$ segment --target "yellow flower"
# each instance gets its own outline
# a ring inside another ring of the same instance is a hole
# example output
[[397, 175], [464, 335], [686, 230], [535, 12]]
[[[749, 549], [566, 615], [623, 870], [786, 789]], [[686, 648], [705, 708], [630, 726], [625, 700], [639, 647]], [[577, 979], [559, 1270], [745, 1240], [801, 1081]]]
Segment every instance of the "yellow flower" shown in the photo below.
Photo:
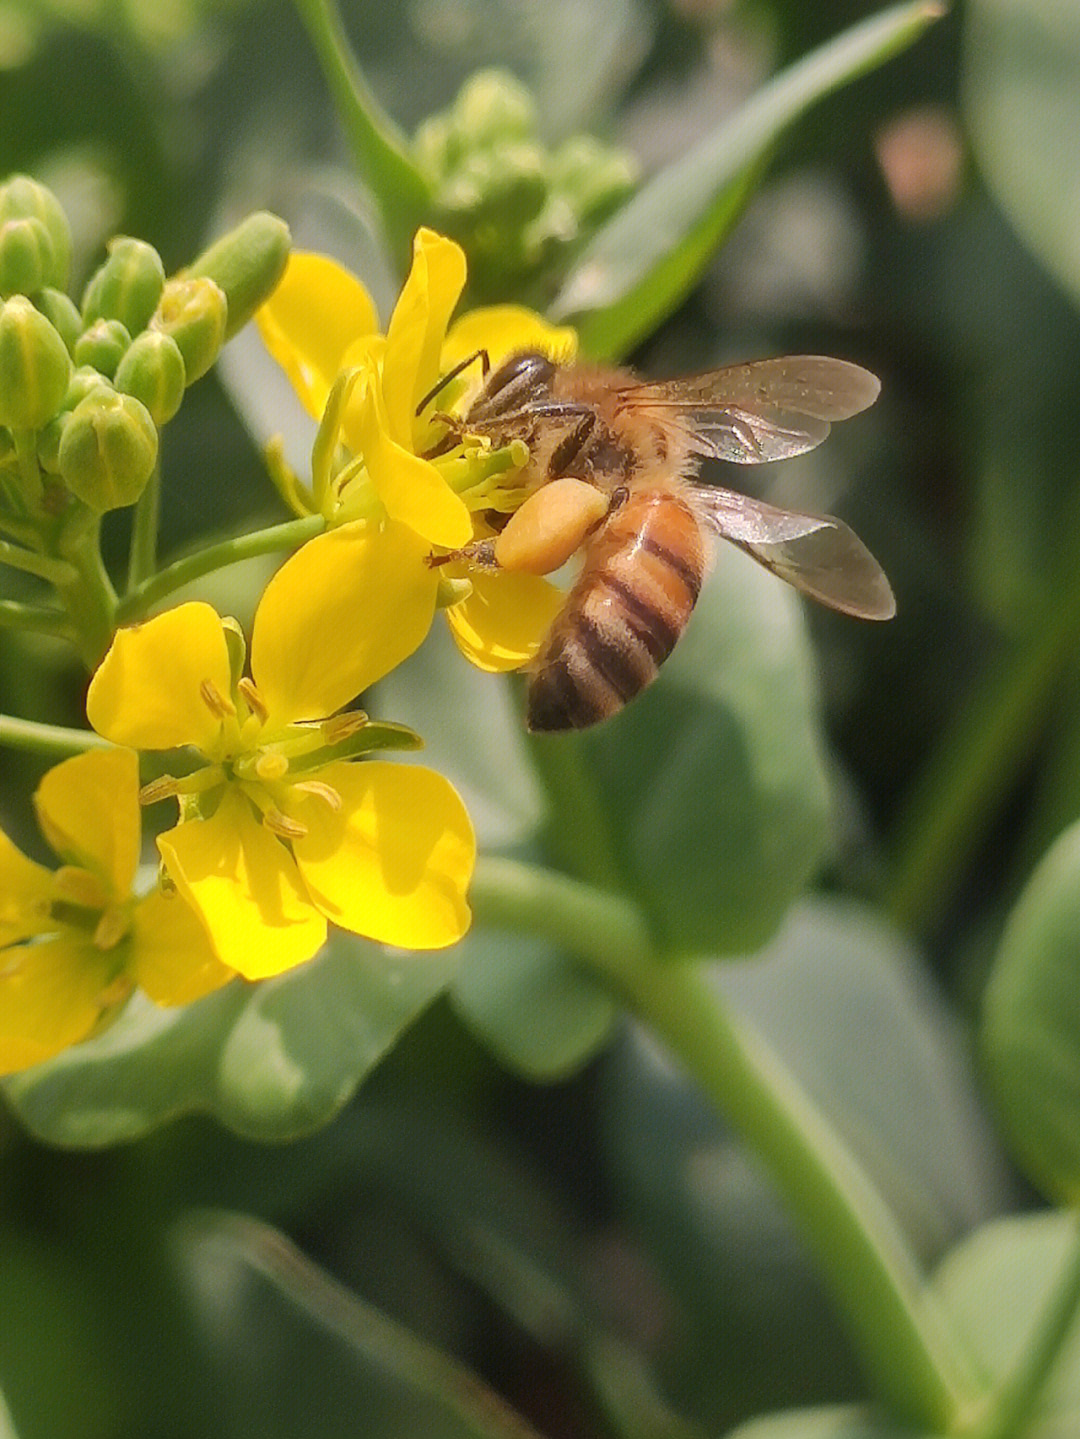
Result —
[[[441, 948], [461, 938], [471, 919], [465, 896], [475, 857], [475, 837], [461, 801], [449, 782], [425, 767], [359, 758], [382, 746], [417, 747], [417, 738], [399, 727], [373, 724], [357, 711], [325, 720], [369, 683], [363, 644], [350, 642], [357, 618], [340, 602], [330, 573], [308, 589], [287, 566], [271, 582], [254, 617], [250, 678], [241, 678], [243, 638], [205, 603], [186, 603], [137, 627], [119, 631], [88, 689], [87, 715], [99, 734], [139, 750], [194, 746], [207, 763], [184, 778], [160, 780], [143, 792], [144, 802], [177, 795], [181, 822], [157, 838], [166, 872], [203, 923], [219, 959], [251, 980], [276, 974], [314, 956], [326, 937], [328, 921], [369, 938], [409, 949]], [[362, 578], [372, 591], [372, 609], [362, 610], [363, 628], [390, 623], [379, 596], [378, 571]], [[327, 565], [332, 572], [347, 538], [336, 531], [326, 536]], [[375, 567], [394, 563], [391, 550], [372, 555]]]
[[[413, 264], [384, 335], [377, 333], [374, 305], [361, 283], [330, 259], [308, 254], [293, 255], [281, 284], [257, 318], [265, 344], [286, 372], [308, 411], [322, 422], [314, 451], [311, 495], [296, 497], [302, 512], [321, 512], [332, 529], [305, 546], [286, 563], [298, 587], [324, 584], [328, 560], [348, 608], [363, 614], [379, 585], [382, 611], [396, 618], [390, 628], [365, 624], [366, 663], [374, 679], [386, 673], [425, 637], [437, 607], [444, 609], [458, 645], [473, 663], [487, 670], [517, 669], [533, 656], [563, 600], [558, 590], [536, 575], [431, 568], [427, 559], [487, 534], [484, 511], [512, 511], [525, 496], [514, 480], [527, 452], [492, 451], [486, 440], [469, 436], [440, 454], [446, 430], [421, 403], [455, 365], [483, 348], [494, 368], [515, 351], [540, 350], [560, 360], [573, 356], [574, 332], [552, 327], [531, 311], [513, 305], [478, 309], [449, 324], [466, 280], [465, 256], [456, 243], [423, 229], [414, 241]], [[441, 390], [435, 407], [446, 412], [480, 381], [479, 364]]]
[[63, 863], [55, 872], [25, 857], [0, 831], [0, 1074], [30, 1067], [88, 1036], [103, 1017], [126, 1000], [136, 985], [162, 1005], [184, 1004], [226, 983], [234, 974], [216, 958], [195, 915], [179, 896], [155, 888], [139, 899], [131, 891], [139, 857], [141, 825], [137, 756], [129, 749], [91, 751], [58, 764], [44, 776], [34, 798], [42, 832]]

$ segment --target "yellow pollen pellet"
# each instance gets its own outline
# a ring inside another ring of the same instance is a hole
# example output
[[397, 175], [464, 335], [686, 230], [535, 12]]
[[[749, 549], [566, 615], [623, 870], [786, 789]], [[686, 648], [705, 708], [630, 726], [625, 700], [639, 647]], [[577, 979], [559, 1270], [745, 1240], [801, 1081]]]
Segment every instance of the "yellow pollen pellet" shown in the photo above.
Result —
[[546, 484], [527, 499], [512, 516], [494, 542], [494, 558], [502, 569], [540, 575], [548, 574], [559, 568], [579, 549], [590, 529], [602, 519], [609, 509], [609, 497], [591, 484], [569, 476]]

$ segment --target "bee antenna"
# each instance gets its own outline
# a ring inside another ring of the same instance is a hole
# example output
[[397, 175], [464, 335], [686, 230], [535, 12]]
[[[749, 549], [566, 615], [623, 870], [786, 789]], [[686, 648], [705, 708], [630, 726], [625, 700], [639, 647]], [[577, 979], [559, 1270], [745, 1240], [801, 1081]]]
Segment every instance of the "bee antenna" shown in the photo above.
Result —
[[444, 376], [437, 383], [422, 399], [416, 407], [416, 415], [419, 416], [423, 411], [439, 394], [445, 387], [473, 363], [477, 359], [481, 360], [482, 375], [486, 378], [490, 368], [490, 359], [486, 349], [481, 348], [473, 352], [455, 366]]

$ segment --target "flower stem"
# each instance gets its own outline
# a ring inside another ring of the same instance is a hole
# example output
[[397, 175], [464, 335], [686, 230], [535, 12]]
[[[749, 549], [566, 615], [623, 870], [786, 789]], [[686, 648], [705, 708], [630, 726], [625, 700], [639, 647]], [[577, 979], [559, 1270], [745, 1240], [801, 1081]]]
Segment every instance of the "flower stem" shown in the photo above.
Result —
[[126, 587], [128, 594], [152, 575], [156, 567], [156, 548], [160, 515], [161, 473], [159, 460], [154, 466], [149, 480], [135, 505], [132, 526]]
[[423, 219], [430, 194], [427, 183], [409, 156], [405, 138], [374, 97], [353, 56], [333, 0], [294, 0], [295, 6], [309, 32], [334, 101], [337, 115], [346, 133], [359, 173], [377, 201], [391, 245], [402, 270], [406, 269], [412, 234]]
[[241, 561], [298, 545], [320, 533], [325, 527], [325, 521], [321, 515], [311, 515], [223, 541], [179, 559], [143, 581], [123, 597], [117, 608], [118, 623], [130, 623], [145, 617], [152, 607], [185, 585], [210, 573]]
[[74, 640], [74, 633], [67, 617], [61, 612], [0, 598], [0, 628], [18, 629], [30, 633], [42, 634], [69, 641]]
[[479, 922], [549, 937], [585, 963], [618, 992], [631, 1011], [667, 1044], [718, 1110], [731, 1121], [771, 1173], [811, 1247], [880, 1396], [897, 1414], [935, 1432], [949, 1432], [980, 1397], [968, 1367], [890, 1212], [869, 1179], [828, 1122], [758, 1033], [729, 1012], [703, 966], [667, 962], [652, 947], [643, 917], [632, 902], [556, 873], [510, 860], [487, 857], [479, 863], [471, 896]]
[[53, 558], [0, 539], [0, 564], [35, 575], [53, 584], [70, 582], [75, 578], [76, 572], [73, 566], [66, 561]]
[[108, 748], [110, 743], [92, 731], [61, 727], [0, 714], [0, 744], [28, 752], [46, 755], [78, 753], [97, 748]]
[[60, 553], [74, 567], [75, 575], [70, 581], [56, 584], [57, 592], [64, 605], [82, 659], [88, 669], [95, 669], [112, 641], [116, 620], [116, 595], [104, 565], [100, 549], [101, 517], [83, 508], [72, 515], [61, 538]]

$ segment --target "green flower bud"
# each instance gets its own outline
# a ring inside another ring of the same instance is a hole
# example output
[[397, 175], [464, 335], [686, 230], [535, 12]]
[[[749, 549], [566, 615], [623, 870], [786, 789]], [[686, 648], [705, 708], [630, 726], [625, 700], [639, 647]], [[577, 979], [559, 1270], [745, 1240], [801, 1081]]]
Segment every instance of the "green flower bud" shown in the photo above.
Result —
[[141, 332], [148, 324], [160, 300], [165, 282], [164, 269], [159, 255], [151, 245], [132, 237], [118, 236], [108, 243], [108, 257], [90, 279], [83, 294], [82, 307], [84, 322], [88, 325], [100, 318], [122, 321], [131, 336]]
[[132, 342], [130, 334], [123, 323], [115, 319], [98, 319], [76, 341], [73, 357], [77, 365], [93, 368], [101, 375], [111, 379]]
[[100, 372], [90, 365], [77, 367], [72, 373], [66, 392], [60, 407], [61, 416], [72, 411], [87, 396], [98, 391], [111, 392], [114, 387]]
[[[218, 240], [187, 268], [186, 275], [209, 278], [217, 283], [227, 298], [228, 310], [225, 340], [229, 339], [241, 329], [275, 289], [284, 271], [291, 245], [290, 231], [284, 221], [267, 212], [256, 212]], [[194, 377], [189, 372], [189, 384]]]
[[65, 292], [50, 288], [44, 288], [33, 295], [33, 304], [52, 324], [63, 340], [68, 351], [72, 353], [83, 328], [82, 316], [74, 303]]
[[50, 322], [24, 296], [15, 296], [0, 305], [0, 423], [14, 430], [40, 428], [57, 412], [66, 392], [72, 368], [70, 357], [62, 339]]
[[158, 427], [162, 426], [176, 414], [182, 402], [186, 381], [186, 372], [183, 356], [177, 343], [170, 335], [151, 329], [144, 332], [136, 338], [122, 359], [115, 375], [117, 389], [136, 398], [145, 406]]
[[41, 220], [35, 217], [18, 217], [0, 223], [0, 295], [7, 296], [18, 293], [33, 294], [43, 287], [52, 268], [54, 256], [53, 242], [47, 228]]
[[24, 175], [12, 175], [0, 188], [0, 223], [18, 218], [33, 218], [41, 221], [48, 232], [52, 243], [52, 257], [42, 283], [46, 286], [60, 290], [65, 288], [69, 275], [72, 246], [70, 225], [60, 203], [47, 187]]
[[595, 221], [608, 215], [629, 195], [637, 179], [638, 169], [632, 157], [607, 146], [590, 136], [581, 135], [569, 138], [552, 157], [551, 171], [553, 188], [569, 203], [574, 213], [581, 219]]
[[59, 472], [68, 488], [89, 507], [99, 513], [135, 503], [153, 472], [158, 450], [158, 433], [146, 408], [134, 397], [101, 389], [85, 397], [68, 416], [59, 445]]
[[208, 371], [216, 359], [225, 340], [228, 303], [224, 291], [209, 277], [171, 278], [167, 283], [156, 313], [151, 322], [151, 328], [172, 337], [179, 348], [184, 361], [187, 383], [191, 384]]

